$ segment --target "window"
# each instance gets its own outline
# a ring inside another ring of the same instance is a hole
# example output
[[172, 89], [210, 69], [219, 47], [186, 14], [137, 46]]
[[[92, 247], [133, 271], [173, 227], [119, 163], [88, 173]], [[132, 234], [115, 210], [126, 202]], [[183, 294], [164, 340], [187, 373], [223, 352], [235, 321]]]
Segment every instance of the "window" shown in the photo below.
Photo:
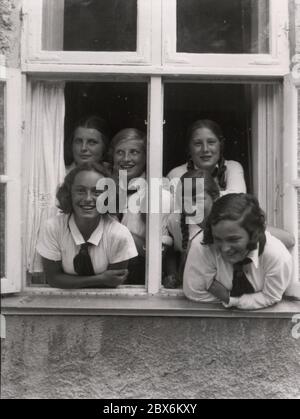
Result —
[[[293, 205], [292, 212], [296, 214], [296, 189], [290, 187], [296, 176], [287, 163], [292, 157], [296, 159], [295, 148], [289, 149], [289, 134], [285, 127], [291, 115], [287, 98], [290, 90], [286, 81], [289, 73], [288, 20], [288, 2], [284, 0], [198, 0], [76, 1], [66, 0], [37, 2], [33, 0], [24, 0], [28, 14], [24, 35], [27, 47], [23, 55], [23, 70], [27, 77], [27, 96], [26, 143], [28, 152], [33, 137], [40, 138], [33, 131], [32, 109], [36, 108], [45, 91], [51, 92], [53, 108], [60, 109], [55, 118], [47, 120], [41, 111], [35, 120], [40, 127], [46, 124], [57, 130], [52, 136], [60, 142], [58, 167], [69, 163], [61, 148], [62, 142], [66, 144], [76, 120], [85, 114], [97, 113], [108, 121], [114, 134], [121, 128], [131, 126], [148, 131], [147, 177], [149, 181], [167, 174], [174, 167], [186, 161], [185, 133], [190, 123], [197, 118], [215, 119], [222, 126], [227, 142], [225, 158], [239, 161], [244, 167], [248, 190], [257, 195], [262, 206], [266, 210], [269, 223], [297, 233], [297, 218], [290, 219], [291, 207], [287, 200], [292, 198]], [[161, 286], [162, 262], [162, 243], [161, 216], [149, 213], [147, 225], [146, 287], [99, 291], [105, 294], [118, 293], [148, 294], [169, 293]], [[107, 28], [109, 21], [114, 26], [114, 7], [124, 15], [118, 35]], [[93, 24], [95, 16], [104, 19], [103, 25]], [[52, 182], [50, 194], [53, 200], [56, 181]], [[76, 31], [81, 26], [90, 30]]]
[[20, 98], [21, 84], [19, 71], [8, 69], [4, 66], [5, 61], [0, 55], [0, 215], [0, 262], [1, 294], [12, 293], [20, 290], [22, 274], [21, 264], [22, 260], [21, 255], [21, 219], [20, 215], [21, 207], [20, 201], [21, 191], [20, 185], [21, 161], [20, 157], [21, 155], [20, 133], [21, 129], [20, 108], [16, 103], [21, 103]]
[[26, 56], [26, 62], [39, 62], [75, 64], [81, 63], [106, 64], [145, 64], [149, 62], [150, 56], [149, 48], [151, 33], [151, 1], [145, 0], [91, 0], [87, 1], [75, 0], [42, 0], [38, 2], [34, 0], [27, 0], [23, 3], [28, 16], [28, 48]]
[[177, 46], [176, 51], [179, 53], [187, 53], [202, 54], [206, 53], [223, 54], [268, 54], [270, 51], [269, 0], [258, 1], [246, 0], [230, 0], [222, 3], [215, 0], [177, 0]]
[[[42, 34], [42, 50], [83, 51], [131, 51], [133, 52], [137, 50], [137, 0], [128, 0], [125, 2], [121, 0], [79, 1], [68, 0], [62, 1], [43, 1]], [[54, 24], [58, 28], [57, 21], [49, 20], [55, 14], [59, 19], [61, 33], [54, 30]], [[118, 27], [118, 31], [115, 31], [116, 26]]]
[[260, 75], [265, 70], [269, 75], [272, 65], [272, 70], [283, 71], [287, 68], [289, 58], [287, 54], [288, 49], [287, 22], [288, 11], [286, 2], [278, 0], [230, 0], [223, 2], [216, 0], [171, 0], [163, 3], [164, 11], [164, 62], [184, 66], [190, 65], [205, 68], [219, 66], [230, 69], [239, 68], [239, 72], [247, 69], [252, 70], [260, 68]]

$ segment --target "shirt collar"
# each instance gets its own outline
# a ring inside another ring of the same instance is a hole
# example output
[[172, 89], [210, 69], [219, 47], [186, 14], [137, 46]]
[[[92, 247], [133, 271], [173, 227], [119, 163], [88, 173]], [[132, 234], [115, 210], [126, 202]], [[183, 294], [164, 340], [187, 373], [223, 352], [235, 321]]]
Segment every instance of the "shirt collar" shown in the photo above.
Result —
[[258, 268], [259, 264], [259, 251], [258, 246], [257, 248], [249, 252], [247, 256], [246, 257], [252, 260], [253, 264], [254, 264], [255, 268]]
[[[72, 214], [69, 220], [69, 225], [70, 231], [76, 245], [81, 245], [85, 243], [85, 241], [75, 222], [74, 215]], [[103, 235], [104, 229], [104, 219], [102, 216], [98, 224], [98, 225], [91, 235], [87, 242], [92, 244], [96, 246], [98, 246]]]
[[192, 240], [196, 237], [195, 236], [199, 234], [202, 230], [202, 228], [197, 224], [189, 224], [189, 239]]
[[[118, 186], [121, 190], [125, 191], [125, 190], [127, 191], [129, 185], [130, 185], [130, 189], [134, 190], [135, 188], [135, 181], [140, 190], [140, 186], [138, 182], [139, 178], [146, 179], [146, 173], [144, 172], [139, 176], [130, 180], [127, 179], [127, 182], [126, 189], [122, 186], [126, 186], [125, 185], [119, 184]], [[131, 186], [130, 184], [131, 182]]]
[[[246, 258], [252, 259], [251, 260], [254, 265], [256, 269], [257, 268], [259, 267], [259, 252], [258, 248], [249, 252], [246, 256]], [[220, 252], [218, 250], [217, 253], [217, 257], [221, 259], [222, 259], [222, 256]]]

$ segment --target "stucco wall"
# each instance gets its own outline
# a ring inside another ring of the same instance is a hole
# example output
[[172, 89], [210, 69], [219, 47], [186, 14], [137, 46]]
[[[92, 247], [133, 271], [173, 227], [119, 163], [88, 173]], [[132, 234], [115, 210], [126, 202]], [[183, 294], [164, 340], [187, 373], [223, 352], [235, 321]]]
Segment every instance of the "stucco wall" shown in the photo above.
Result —
[[[86, 317], [71, 317], [7, 316], [6, 339], [1, 342], [1, 398], [8, 398], [135, 398], [164, 398], [263, 397], [272, 398], [293, 397], [300, 398], [300, 352], [299, 341], [294, 340], [291, 335], [292, 322], [285, 320], [263, 320], [164, 318]], [[0, 52], [7, 56], [9, 66], [16, 67], [20, 64], [20, 0], [0, 0]], [[295, 17], [299, 27], [297, 38], [297, 51], [300, 52], [300, 5], [297, 5]]]
[[20, 65], [20, 43], [21, 23], [20, 19], [21, 13], [20, 14], [21, 6], [21, 0], [0, 0], [0, 54], [6, 55], [7, 61], [7, 66], [14, 68], [18, 68]]
[[4, 342], [2, 354], [2, 398], [151, 398], [204, 398], [227, 397], [274, 398], [289, 397], [300, 398], [300, 342], [293, 339], [291, 335], [292, 323], [287, 320], [221, 319], [93, 317], [12, 317], [7, 317], [7, 338]]

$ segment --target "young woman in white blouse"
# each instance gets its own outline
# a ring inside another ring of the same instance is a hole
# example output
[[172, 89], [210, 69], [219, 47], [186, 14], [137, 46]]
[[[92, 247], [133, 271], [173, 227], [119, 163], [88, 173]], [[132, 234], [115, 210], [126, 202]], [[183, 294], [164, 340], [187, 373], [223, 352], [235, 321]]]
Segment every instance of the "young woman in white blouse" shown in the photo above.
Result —
[[235, 307], [239, 309], [250, 310], [262, 309], [279, 302], [291, 282], [292, 276], [292, 257], [282, 242], [265, 230], [265, 217], [255, 197], [245, 194], [229, 194], [216, 201], [209, 216], [204, 230], [203, 241], [195, 239], [192, 243], [187, 259], [184, 274], [184, 282], [183, 289], [186, 297], [194, 301], [203, 302], [222, 302], [226, 308]]
[[[128, 228], [134, 239], [138, 253], [138, 257], [130, 262], [129, 267], [129, 275], [127, 281], [128, 284], [139, 285], [145, 285], [146, 223], [147, 201], [146, 174], [147, 144], [147, 134], [135, 128], [125, 128], [118, 132], [113, 138], [110, 145], [110, 156], [113, 169], [113, 176], [117, 179], [120, 189], [127, 187], [128, 189], [124, 191], [128, 198], [127, 202], [123, 203], [124, 207], [120, 201], [118, 206], [120, 211], [119, 216], [120, 222]], [[162, 209], [162, 233], [163, 247], [168, 246], [173, 243], [168, 234], [166, 226], [170, 210], [172, 209], [172, 195], [167, 191], [162, 189], [161, 193]], [[128, 185], [123, 185], [119, 178], [121, 171], [126, 174]], [[130, 210], [135, 206], [135, 211]], [[156, 200], [159, 201], [159, 195]]]
[[[167, 228], [174, 245], [169, 248], [166, 256], [165, 269], [165, 276], [163, 279], [163, 285], [167, 288], [171, 288], [182, 287], [182, 280], [183, 270], [190, 243], [197, 236], [202, 237], [205, 219], [210, 213], [213, 203], [220, 195], [219, 188], [209, 172], [200, 170], [191, 170], [181, 177], [179, 186], [180, 192], [176, 195], [181, 197], [181, 213], [173, 213], [168, 217]], [[190, 208], [191, 203], [193, 206], [192, 212], [195, 213], [191, 219]], [[201, 180], [203, 184], [196, 182]]]
[[220, 189], [221, 196], [230, 193], [246, 193], [246, 187], [243, 168], [240, 163], [232, 160], [225, 160], [223, 153], [224, 151], [224, 137], [221, 129], [216, 122], [209, 120], [197, 120], [189, 127], [187, 135], [188, 157], [188, 162], [171, 170], [167, 176], [171, 180], [175, 178], [179, 178], [188, 171], [194, 169], [200, 169], [209, 171], [215, 179]]
[[97, 205], [97, 199], [103, 191], [97, 189], [97, 184], [100, 179], [109, 177], [109, 174], [104, 167], [94, 163], [85, 163], [72, 170], [66, 177], [64, 182], [57, 192], [57, 199], [62, 213], [48, 220], [41, 232], [37, 247], [37, 251], [42, 257], [46, 279], [49, 285], [58, 288], [114, 288], [124, 283], [128, 274], [127, 266], [129, 260], [137, 256], [137, 251], [132, 237], [128, 229], [107, 213], [103, 214], [98, 212]]

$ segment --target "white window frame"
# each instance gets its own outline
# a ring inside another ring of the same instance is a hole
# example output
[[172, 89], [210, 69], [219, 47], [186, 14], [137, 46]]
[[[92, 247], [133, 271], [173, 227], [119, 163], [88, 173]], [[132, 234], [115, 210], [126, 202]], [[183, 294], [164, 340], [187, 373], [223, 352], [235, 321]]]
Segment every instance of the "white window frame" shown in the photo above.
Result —
[[[266, 57], [258, 55], [260, 61], [250, 62], [246, 60], [255, 56], [246, 57], [242, 55], [234, 58], [242, 59], [239, 66], [226, 55], [210, 56], [209, 67], [204, 56], [199, 55], [195, 58], [205, 61], [206, 66], [201, 66], [202, 61], [190, 62], [178, 62], [178, 54], [170, 60], [166, 60], [166, 48], [170, 51], [166, 41], [166, 22], [172, 20], [171, 10], [166, 21], [166, 4], [176, 6], [175, 0], [150, 0], [152, 29], [148, 52], [151, 50], [151, 64], [147, 67], [141, 66], [139, 61], [125, 64], [117, 61], [103, 65], [101, 54], [94, 55], [95, 62], [87, 62], [84, 58], [71, 64], [61, 59], [67, 53], [61, 52], [60, 60], [50, 59], [43, 55], [28, 56], [28, 45], [35, 41], [30, 51], [36, 51], [38, 35], [36, 31], [38, 26], [38, 18], [33, 33], [28, 32], [28, 22], [33, 16], [27, 15], [23, 40], [26, 47], [22, 68], [28, 76], [42, 80], [61, 79], [72, 81], [101, 81], [104, 77], [115, 81], [138, 76], [145, 76], [149, 79], [148, 101], [148, 173], [149, 179], [162, 177], [163, 165], [162, 157], [163, 141], [163, 84], [166, 76], [182, 81], [185, 75], [191, 80], [196, 77], [200, 82], [214, 82], [222, 75], [223, 82], [266, 83], [275, 78], [281, 82], [283, 91], [282, 102], [284, 113], [284, 128], [283, 136], [284, 150], [282, 174], [286, 189], [282, 198], [283, 216], [283, 227], [294, 234], [298, 238], [297, 192], [294, 186], [296, 177], [294, 169], [297, 165], [297, 136], [295, 129], [297, 122], [297, 104], [291, 100], [290, 92], [293, 91], [285, 76], [289, 74], [289, 47], [287, 33], [287, 0], [270, 0], [276, 9], [272, 9], [275, 14], [272, 24], [273, 32], [272, 55], [268, 56], [268, 62], [264, 61]], [[52, 295], [99, 295], [115, 297], [119, 295], [146, 297], [157, 294], [167, 296], [182, 296], [182, 290], [164, 290], [161, 286], [161, 244], [161, 219], [155, 214], [149, 214], [148, 221], [146, 275], [146, 287], [123, 287], [113, 290], [77, 290], [72, 292], [48, 288], [27, 287], [24, 279], [24, 290], [33, 293]], [[265, 173], [267, 162], [267, 139], [265, 136], [263, 144], [257, 143], [264, 156], [258, 163], [259, 173]], [[294, 256], [295, 273], [298, 279], [298, 249], [295, 245]], [[260, 199], [267, 200], [266, 189], [258, 189]], [[34, 5], [37, 0], [24, 0], [28, 4]], [[287, 122], [292, 124], [293, 129], [286, 129]], [[158, 149], [161, 153], [157, 159]], [[288, 162], [291, 157], [294, 163]], [[291, 218], [291, 205], [293, 213]]]
[[50, 51], [42, 50], [42, 18], [43, 0], [24, 0], [23, 9], [23, 15], [26, 21], [24, 30], [27, 41], [24, 46], [23, 64], [41, 63], [74, 64], [96, 64], [127, 65], [144, 65], [150, 63], [151, 56], [151, 52], [150, 48], [151, 44], [151, 14], [152, 0], [138, 0], [137, 29], [137, 51], [133, 52], [117, 52], [59, 51]]
[[[253, 134], [253, 172], [258, 172], [254, 182], [254, 189], [262, 206], [266, 211], [269, 224], [285, 229], [294, 235], [297, 241], [298, 235], [297, 193], [295, 186], [297, 163], [296, 159], [297, 153], [297, 107], [292, 99], [295, 93], [288, 76], [277, 83], [272, 82], [268, 84], [263, 80], [251, 79], [240, 81], [240, 84], [254, 85], [259, 90], [258, 106], [253, 115], [253, 122], [252, 126]], [[99, 294], [109, 296], [125, 295], [130, 296], [140, 296], [160, 294], [171, 296], [182, 296], [182, 290], [166, 290], [161, 285], [161, 217], [156, 214], [149, 214], [147, 226], [147, 247], [148, 251], [146, 261], [145, 286], [125, 286], [117, 289], [95, 290], [78, 290], [74, 292], [85, 295], [92, 295]], [[163, 76], [154, 75], [149, 78], [148, 99], [148, 176], [150, 183], [152, 178], [161, 178], [163, 171], [163, 119], [164, 85], [165, 80]], [[65, 295], [66, 291], [48, 288], [25, 286], [25, 290], [36, 293]], [[296, 245], [293, 251], [295, 281], [298, 281], [298, 249]], [[200, 80], [196, 83], [235, 83], [229, 78], [222, 81], [216, 79], [204, 80]], [[109, 81], [108, 76], [99, 76], [94, 81]], [[176, 82], [183, 83], [190, 80], [176, 77]], [[278, 109], [278, 115], [282, 115], [282, 121], [275, 121]], [[266, 130], [266, 116], [272, 128]], [[275, 113], [268, 111], [269, 106], [275, 106]], [[274, 89], [274, 93], [266, 91], [270, 86]], [[70, 81], [77, 81], [69, 74]], [[128, 81], [133, 77], [128, 74]], [[80, 78], [81, 82], [86, 78]], [[116, 77], [111, 79], [116, 81]]]
[[163, 63], [171, 65], [200, 67], [203, 73], [211, 74], [214, 68], [222, 68], [222, 75], [227, 71], [228, 74], [247, 75], [264, 74], [268, 75], [272, 74], [283, 75], [288, 73], [289, 60], [288, 51], [288, 15], [288, 1], [284, 0], [270, 0], [270, 54], [212, 54], [178, 53], [176, 49], [177, 41], [177, 18], [176, 14], [177, 8], [177, 0], [163, 1]]
[[0, 176], [0, 182], [6, 185], [5, 231], [5, 277], [1, 278], [1, 294], [15, 293], [21, 290], [22, 286], [22, 258], [21, 235], [21, 157], [22, 154], [21, 133], [22, 118], [21, 117], [21, 94], [22, 90], [21, 85], [21, 74], [19, 70], [8, 68], [4, 65], [4, 57], [0, 56], [0, 74], [0, 81], [5, 82], [5, 131], [4, 146], [6, 161], [6, 172]]
[[298, 174], [298, 163], [297, 159], [298, 153], [298, 129], [299, 111], [298, 102], [299, 98], [298, 93], [300, 86], [299, 80], [295, 81], [291, 75], [286, 75], [283, 81], [283, 113], [284, 117], [283, 136], [285, 145], [283, 148], [283, 193], [284, 197], [283, 202], [283, 216], [284, 228], [294, 233], [295, 239], [295, 245], [293, 252], [294, 282], [298, 284], [297, 291], [297, 295], [300, 296], [300, 284], [299, 261], [299, 225], [298, 200], [298, 191], [300, 188], [300, 180]]

